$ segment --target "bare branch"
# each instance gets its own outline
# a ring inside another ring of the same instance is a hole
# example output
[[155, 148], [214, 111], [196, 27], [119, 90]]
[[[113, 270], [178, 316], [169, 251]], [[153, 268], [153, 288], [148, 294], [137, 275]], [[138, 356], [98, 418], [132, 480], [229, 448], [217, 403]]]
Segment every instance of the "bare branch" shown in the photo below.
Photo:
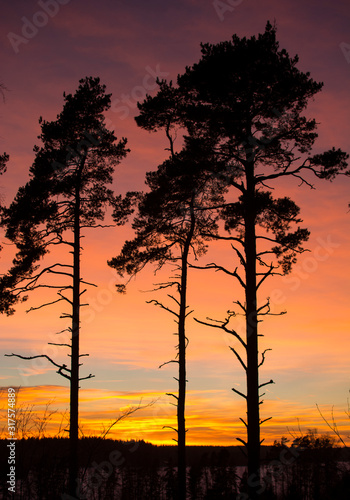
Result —
[[248, 425], [244, 419], [240, 417], [239, 420], [243, 421], [242, 422], [246, 427], [247, 429], [248, 427]]
[[228, 311], [229, 314], [225, 321], [221, 321], [215, 320], [212, 319], [207, 317], [208, 320], [211, 321], [219, 323], [218, 325], [210, 323], [205, 322], [197, 319], [198, 318], [194, 318], [195, 321], [206, 326], [223, 329], [226, 333], [228, 333], [232, 335], [239, 340], [239, 341], [246, 349], [246, 344], [237, 332], [234, 331], [227, 328], [227, 324], [229, 323], [231, 317], [235, 316], [235, 312]]
[[247, 399], [247, 396], [234, 388], [232, 388], [232, 392], [233, 391], [245, 399]]
[[262, 360], [258, 366], [258, 368], [263, 365], [263, 364], [265, 360], [265, 354], [267, 351], [271, 351], [272, 350], [270, 347], [269, 349], [265, 349], [262, 353]]
[[189, 264], [189, 268], [190, 267], [195, 269], [208, 270], [214, 269], [216, 273], [217, 271], [221, 271], [237, 279], [241, 286], [245, 289], [245, 284], [241, 277], [239, 275], [237, 271], [237, 267], [234, 271], [230, 271], [222, 266], [220, 266], [214, 263], [210, 263], [205, 266], [198, 266], [193, 264]]
[[70, 349], [71, 345], [70, 344], [60, 343], [58, 343], [48, 342], [48, 345], [62, 346], [69, 347]]
[[239, 300], [235, 301], [232, 303], [237, 304], [243, 311], [245, 315], [246, 313], [246, 307], [244, 306], [243, 305]]
[[267, 278], [267, 277], [272, 275], [275, 274], [281, 274], [279, 273], [273, 273], [273, 270], [277, 268], [271, 264], [270, 267], [270, 269], [265, 273], [263, 273], [263, 275], [262, 279], [258, 282], [256, 286], [256, 290], [258, 290], [258, 289], [261, 285]]
[[322, 418], [327, 425], [336, 435], [345, 447], [347, 446], [342, 437], [341, 436], [334, 418], [334, 406], [332, 406], [332, 412], [331, 416], [332, 420], [332, 426], [329, 422], [324, 416], [321, 411], [317, 403], [316, 402], [316, 406], [319, 413]]
[[267, 421], [272, 419], [272, 417], [269, 417], [265, 419], [261, 421], [260, 420], [260, 425], [261, 425]]
[[152, 303], [157, 306], [158, 306], [174, 315], [178, 318], [179, 316], [179, 314], [175, 312], [158, 301], [154, 299], [145, 302], [148, 304], [152, 304]]
[[87, 377], [79, 378], [79, 381], [88, 379], [96, 377], [94, 376], [96, 375], [89, 374]]
[[238, 353], [234, 348], [229, 346], [229, 347], [231, 350], [235, 355], [241, 364], [245, 371], [247, 371], [247, 367]]
[[65, 369], [68, 371], [71, 371], [67, 368], [66, 367], [66, 365], [60, 365], [54, 362], [49, 356], [45, 355], [40, 355], [30, 356], [28, 357], [17, 354], [11, 353], [13, 354], [6, 354], [3, 356], [10, 357], [17, 357], [21, 359], [28, 360], [30, 360], [38, 358], [45, 358], [55, 366], [59, 368]]
[[122, 420], [127, 417], [139, 410], [144, 409], [153, 405], [154, 405], [157, 400], [154, 400], [147, 404], [143, 406], [141, 406], [141, 404], [142, 400], [141, 400], [137, 407], [131, 407], [127, 410], [120, 416], [108, 426], [107, 430], [101, 435], [101, 439], [104, 439], [106, 436], [115, 425]]
[[71, 376], [64, 373], [63, 374], [63, 370], [68, 371], [66, 372], [71, 373], [71, 371], [67, 366], [66, 364], [60, 365], [54, 362], [50, 357], [46, 355], [42, 355], [30, 356], [28, 357], [17, 354], [11, 353], [13, 354], [5, 354], [6, 357], [17, 357], [21, 359], [28, 360], [30, 360], [38, 358], [45, 358], [52, 364], [58, 368], [58, 369], [57, 373], [66, 378], [71, 381]]
[[71, 332], [71, 328], [67, 327], [69, 328], [67, 328], [55, 333], [57, 335], [58, 335], [67, 331], [70, 332]]
[[[93, 283], [88, 282], [83, 280], [80, 280], [80, 282], [86, 285], [96, 287], [99, 286]], [[81, 294], [85, 292], [87, 290], [83, 290], [85, 291], [81, 292]]]
[[177, 360], [171, 360], [162, 364], [158, 367], [159, 369], [168, 364], [175, 363], [179, 363], [179, 361]]
[[244, 267], [246, 266], [246, 262], [243, 255], [235, 246], [231, 244], [231, 248], [235, 251], [240, 260], [240, 262]]
[[247, 447], [247, 442], [240, 438], [235, 438], [240, 442], [246, 447]]
[[[171, 426], [163, 426], [162, 429], [168, 428], [174, 430], [177, 434], [178, 432], [179, 431], [175, 428]], [[175, 440], [176, 442], [178, 441], [176, 440]]]
[[32, 311], [38, 310], [42, 308], [47, 306], [52, 305], [59, 302], [64, 299], [64, 297], [60, 297], [62, 298], [57, 299], [54, 301], [46, 303], [36, 307], [32, 307], [25, 312], [28, 313]]
[[172, 286], [176, 286], [178, 287], [180, 286], [178, 282], [176, 281], [168, 281], [170, 282], [162, 283], [157, 283], [153, 285], [156, 287], [150, 290], [141, 290], [142, 293], [147, 293], [156, 291], [172, 287]]
[[177, 401], [179, 399], [178, 396], [174, 395], [176, 394], [170, 393], [166, 393], [167, 397], [168, 396], [174, 397]]
[[175, 301], [175, 302], [180, 308], [180, 304], [179, 300], [178, 300], [172, 295], [168, 294], [166, 295], [170, 298], [174, 301]]
[[[241, 238], [230, 236], [226, 237], [209, 233], [202, 233], [203, 238], [204, 237], [207, 237], [219, 240], [234, 241], [238, 242], [243, 246], [244, 246], [244, 242]], [[226, 204], [219, 208], [223, 208], [227, 206]]]
[[57, 292], [57, 294], [62, 298], [59, 300], [64, 300], [69, 303], [69, 304], [73, 306], [73, 302], [62, 294], [61, 292]]
[[271, 384], [272, 384], [276, 383], [271, 379], [271, 380], [265, 383], [259, 385], [259, 389], [264, 386]]
[[[264, 305], [257, 309], [257, 315], [260, 316], [268, 315], [271, 316], [279, 316], [283, 315], [287, 313], [287, 311], [282, 311], [278, 313], [273, 313], [271, 312], [270, 303], [270, 298], [268, 298], [266, 303]], [[260, 312], [264, 310], [265, 309], [267, 310], [264, 312]]]
[[62, 365], [64, 366], [60, 367], [58, 371], [56, 372], [65, 378], [68, 378], [66, 379], [71, 380], [71, 376], [68, 375], [62, 372], [64, 371], [61, 370], [67, 370], [70, 372], [72, 370], [69, 370], [66, 368], [66, 365]]

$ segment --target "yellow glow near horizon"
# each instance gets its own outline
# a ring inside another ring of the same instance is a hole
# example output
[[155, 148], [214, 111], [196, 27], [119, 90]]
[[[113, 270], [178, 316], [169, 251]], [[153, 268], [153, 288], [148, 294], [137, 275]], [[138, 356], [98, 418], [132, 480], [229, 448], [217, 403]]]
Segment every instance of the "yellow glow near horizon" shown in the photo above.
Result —
[[[143, 440], [157, 445], [174, 444], [176, 433], [168, 427], [176, 427], [176, 410], [170, 403], [170, 398], [163, 393], [151, 392], [129, 394], [87, 389], [81, 389], [80, 398], [80, 423], [81, 437], [102, 436], [112, 423], [120, 419], [113, 427], [106, 437], [111, 439], [126, 440]], [[186, 418], [186, 427], [188, 428], [187, 445], [219, 445], [226, 446], [239, 445], [237, 438], [246, 439], [245, 429], [239, 419], [245, 412], [244, 404], [229, 400], [224, 394], [216, 408], [210, 408], [210, 391], [189, 391], [187, 395], [188, 403]], [[21, 387], [17, 394], [17, 414], [18, 428], [17, 437], [68, 437], [69, 421], [69, 389], [59, 386], [37, 386], [35, 387]], [[266, 401], [265, 413], [274, 415], [273, 419], [264, 424], [261, 429], [265, 444], [273, 444], [274, 440], [280, 440], [283, 435], [292, 441], [301, 431], [305, 433], [310, 429], [318, 428], [320, 434], [330, 433], [316, 408], [301, 408], [289, 401]], [[347, 439], [346, 433], [349, 427], [349, 419], [338, 410], [335, 415], [339, 431], [344, 439]], [[2, 390], [0, 412], [4, 414], [6, 391]], [[322, 408], [325, 418], [331, 419], [331, 407]], [[123, 416], [129, 409], [141, 406], [136, 412], [124, 418]], [[42, 428], [41, 423], [46, 422]]]

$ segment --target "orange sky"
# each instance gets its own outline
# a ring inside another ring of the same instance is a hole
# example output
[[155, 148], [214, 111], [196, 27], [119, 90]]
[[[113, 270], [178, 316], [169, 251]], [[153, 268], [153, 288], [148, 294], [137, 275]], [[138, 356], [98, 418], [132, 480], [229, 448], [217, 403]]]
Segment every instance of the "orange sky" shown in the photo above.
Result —
[[[348, 2], [288, 2], [245, 0], [220, 20], [211, 2], [184, 0], [165, 7], [164, 2], [132, 3], [99, 2], [76, 0], [68, 4], [15, 53], [6, 35], [10, 32], [21, 33], [23, 15], [31, 20], [39, 8], [36, 2], [19, 1], [14, 5], [7, 4], [1, 19], [3, 61], [1, 79], [9, 90], [0, 108], [0, 152], [7, 151], [11, 157], [8, 173], [0, 179], [1, 194], [9, 204], [19, 185], [25, 183], [39, 131], [38, 118], [53, 119], [62, 108], [62, 91], [75, 92], [79, 78], [97, 74], [112, 94], [113, 110], [107, 114], [118, 137], [127, 136], [131, 152], [116, 172], [114, 187], [118, 193], [143, 188], [145, 171], [154, 169], [166, 156], [162, 134], [149, 134], [137, 128], [134, 121], [136, 98], [154, 86], [153, 75], [157, 68], [162, 76], [171, 79], [199, 58], [199, 42], [226, 40], [235, 32], [240, 36], [256, 34], [263, 31], [267, 19], [277, 19], [279, 43], [292, 55], [299, 53], [301, 68], [325, 83], [324, 89], [310, 106], [310, 114], [320, 122], [316, 152], [335, 146], [350, 152], [349, 91], [350, 65], [339, 44], [350, 44]], [[300, 424], [303, 429], [318, 427], [320, 433], [328, 430], [318, 414], [316, 402], [328, 416], [332, 408], [345, 437], [350, 434], [350, 421], [345, 414], [350, 387], [349, 282], [350, 268], [349, 181], [343, 178], [330, 183], [316, 182], [316, 191], [288, 182], [279, 185], [277, 194], [289, 196], [300, 205], [304, 224], [311, 232], [309, 252], [302, 255], [291, 276], [271, 279], [261, 290], [261, 301], [269, 295], [274, 312], [288, 310], [287, 315], [268, 318], [261, 324], [261, 349], [271, 348], [261, 374], [261, 381], [273, 379], [276, 384], [266, 387], [266, 400], [262, 408], [262, 418], [274, 417], [262, 427], [267, 444]], [[132, 235], [129, 227], [86, 232], [83, 259], [83, 277], [99, 285], [87, 293], [90, 304], [82, 316], [82, 351], [91, 355], [84, 359], [82, 375], [95, 374], [95, 378], [82, 382], [80, 414], [84, 433], [99, 433], [104, 425], [130, 405], [156, 400], [153, 406], [136, 413], [116, 426], [113, 437], [143, 439], [156, 443], [170, 443], [175, 434], [163, 425], [175, 425], [175, 409], [166, 393], [176, 390], [175, 366], [157, 367], [173, 357], [176, 340], [172, 335], [175, 325], [165, 312], [144, 303], [152, 298], [165, 299], [162, 294], [140, 293], [167, 276], [166, 270], [156, 277], [150, 267], [130, 284], [127, 295], [119, 296], [114, 291], [116, 276], [105, 262], [118, 253], [124, 240]], [[244, 374], [227, 346], [237, 344], [221, 332], [199, 325], [189, 318], [187, 434], [189, 444], [236, 444], [235, 437], [244, 437], [244, 428], [238, 419], [246, 414], [241, 400], [230, 389], [244, 390]], [[58, 317], [61, 311], [60, 305], [26, 314], [26, 308], [40, 304], [41, 298], [38, 292], [11, 317], [1, 317], [0, 354], [1, 358], [0, 377], [2, 386], [21, 386], [18, 405], [31, 405], [40, 413], [48, 401], [57, 412], [52, 419], [53, 433], [68, 407], [68, 384], [44, 360], [27, 362], [2, 355], [13, 352], [29, 355], [45, 353], [63, 362], [66, 353], [46, 344], [57, 339], [56, 333], [67, 326]], [[189, 303], [197, 318], [223, 318], [241, 292], [229, 278], [215, 273], [192, 270], [190, 276]], [[233, 254], [225, 244], [215, 244], [202, 262], [219, 261], [234, 266]], [[12, 250], [7, 248], [1, 255], [1, 272], [6, 271]], [[243, 332], [243, 321], [238, 317], [234, 327]], [[2, 396], [0, 408], [6, 404]]]

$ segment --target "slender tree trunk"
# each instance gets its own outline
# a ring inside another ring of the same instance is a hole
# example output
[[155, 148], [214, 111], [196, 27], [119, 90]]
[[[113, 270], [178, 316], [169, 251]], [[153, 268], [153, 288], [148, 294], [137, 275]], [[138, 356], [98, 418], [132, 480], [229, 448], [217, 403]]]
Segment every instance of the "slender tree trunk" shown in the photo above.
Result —
[[70, 397], [70, 459], [69, 482], [69, 492], [74, 498], [77, 487], [78, 472], [79, 470], [78, 463], [79, 423], [78, 425], [79, 407], [79, 344], [80, 322], [80, 202], [80, 178], [83, 164], [79, 167], [75, 196], [74, 218], [73, 269], [73, 293], [72, 316], [71, 364]]
[[177, 414], [178, 436], [178, 488], [179, 500], [186, 500], [186, 439], [185, 416], [186, 380], [186, 335], [185, 331], [186, 311], [187, 278], [188, 264], [188, 257], [195, 226], [195, 219], [192, 205], [191, 207], [191, 222], [190, 229], [187, 235], [182, 253], [181, 264], [180, 306], [178, 330], [179, 346], [179, 368], [178, 391]]
[[255, 203], [255, 189], [252, 163], [247, 169], [247, 190], [245, 194], [245, 205], [246, 209], [245, 218], [245, 244], [246, 266], [246, 333], [247, 355], [247, 368], [246, 372], [247, 386], [247, 426], [248, 470], [248, 485], [250, 498], [255, 499], [260, 488], [260, 428], [259, 405], [259, 381], [258, 358], [258, 333], [257, 310], [256, 263]]
[[179, 500], [186, 500], [186, 440], [185, 417], [186, 380], [186, 338], [185, 331], [186, 299], [187, 275], [187, 261], [183, 256], [182, 261], [181, 288], [180, 297], [180, 308], [178, 334], [179, 342], [179, 346], [178, 350], [179, 354], [179, 368], [178, 391], [177, 414], [178, 440], [178, 484]]

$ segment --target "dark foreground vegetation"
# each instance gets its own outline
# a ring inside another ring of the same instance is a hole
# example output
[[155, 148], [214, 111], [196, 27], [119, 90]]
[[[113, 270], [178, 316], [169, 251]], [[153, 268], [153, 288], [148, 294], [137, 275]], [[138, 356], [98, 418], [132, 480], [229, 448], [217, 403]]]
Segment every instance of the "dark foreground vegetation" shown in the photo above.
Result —
[[[116, 441], [111, 439], [85, 438], [79, 441], [79, 481], [75, 498], [90, 500], [110, 499], [125, 500], [168, 500], [176, 499], [177, 475], [176, 467], [177, 453], [176, 446], [157, 446], [141, 441]], [[273, 446], [262, 446], [262, 484], [259, 488], [259, 498], [273, 500], [285, 499], [292, 500], [348, 500], [350, 496], [350, 449], [334, 447], [332, 439], [311, 432], [295, 439], [287, 446], [285, 438]], [[1, 458], [0, 498], [40, 500], [73, 499], [68, 495], [62, 495], [68, 482], [69, 440], [62, 438], [30, 438], [16, 441], [16, 495], [8, 494], [8, 440], [0, 440]], [[242, 447], [198, 446], [188, 446], [187, 482], [187, 499], [231, 499], [248, 500], [247, 489], [246, 458]]]

